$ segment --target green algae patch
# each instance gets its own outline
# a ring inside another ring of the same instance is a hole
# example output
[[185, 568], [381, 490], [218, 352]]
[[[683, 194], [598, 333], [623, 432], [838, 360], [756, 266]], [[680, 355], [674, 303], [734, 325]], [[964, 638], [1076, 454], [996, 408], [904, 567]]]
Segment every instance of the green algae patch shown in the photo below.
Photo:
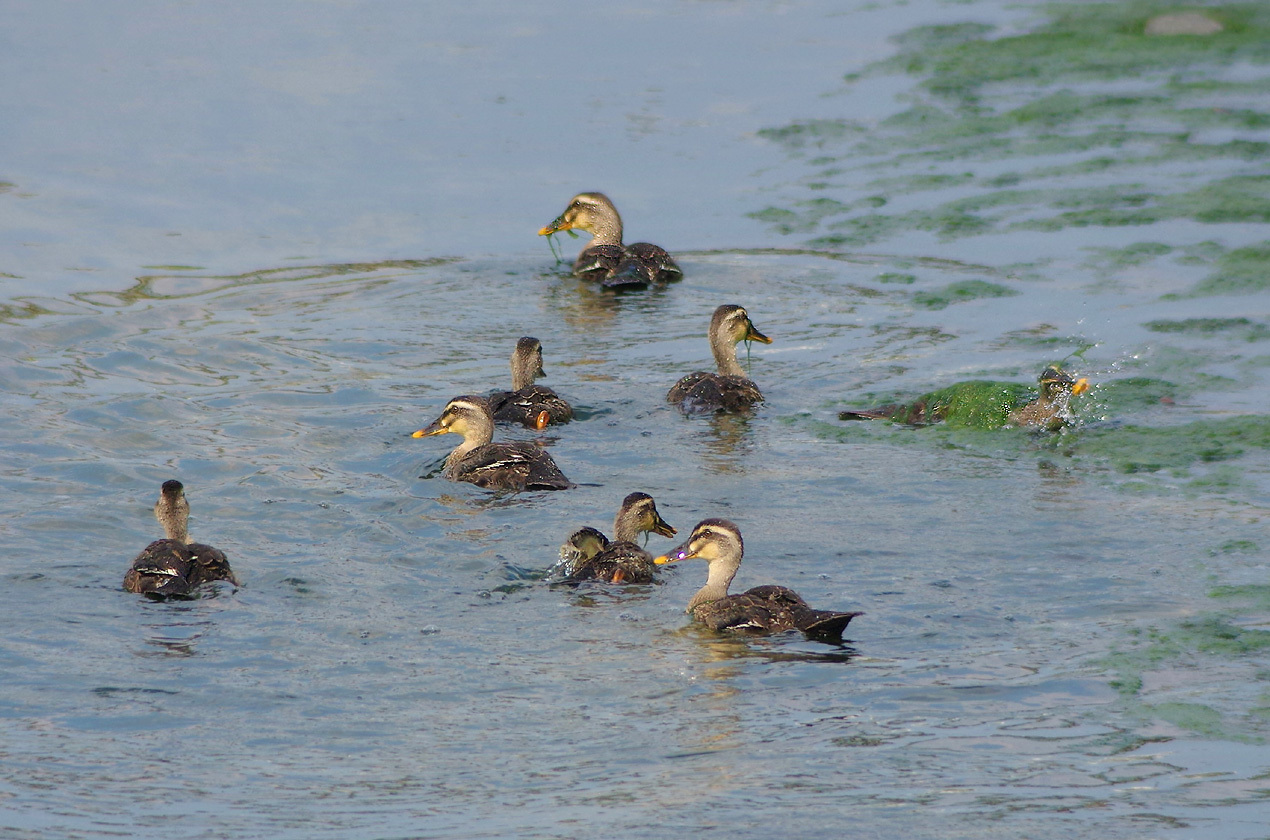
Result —
[[1036, 398], [1037, 388], [1017, 383], [976, 380], [956, 384], [925, 394], [910, 402], [891, 403], [888, 407], [896, 410], [888, 418], [899, 424], [918, 425], [941, 423], [953, 428], [997, 429], [1005, 426], [1012, 411]]
[[[1099, 383], [1091, 385], [1090, 397], [1076, 405], [1087, 406], [1097, 409], [1099, 413], [1107, 417], [1120, 418], [1162, 405], [1176, 402], [1185, 393], [1178, 385], [1165, 380], [1147, 377], [1126, 377]], [[1081, 410], [1077, 413], [1083, 415], [1087, 411]]]
[[1261, 660], [1270, 649], [1270, 631], [1240, 626], [1222, 614], [1207, 614], [1162, 627], [1150, 627], [1143, 631], [1131, 627], [1129, 637], [1096, 662], [1109, 672], [1109, 685], [1118, 691], [1132, 713], [1148, 720], [1158, 720], [1210, 737], [1238, 741], [1262, 741], [1264, 730], [1262, 707], [1254, 704], [1265, 702], [1265, 695], [1255, 700], [1245, 700], [1247, 707], [1223, 711], [1204, 703], [1170, 701], [1150, 703], [1150, 692], [1145, 689], [1150, 675], [1177, 672], [1184, 681], [1197, 660], [1219, 659], [1250, 665]]
[[[820, 247], [857, 247], [921, 230], [949, 239], [1016, 231], [1053, 232], [1088, 226], [1127, 227], [1184, 219], [1208, 225], [1270, 223], [1270, 179], [1263, 168], [1270, 144], [1259, 138], [1270, 127], [1265, 78], [1250, 78], [1247, 68], [1270, 64], [1270, 4], [1234, 3], [1181, 11], [1169, 1], [1054, 4], [1044, 7], [1045, 19], [1026, 32], [1005, 34], [981, 22], [916, 28], [893, 39], [898, 54], [844, 78], [848, 86], [877, 76], [912, 76], [917, 82], [907, 108], [866, 127], [849, 119], [797, 121], [759, 133], [797, 158], [813, 147], [820, 172], [802, 185], [831, 199], [837, 189], [827, 179], [854, 185], [837, 207], [810, 212], [793, 202], [799, 224], [773, 224], [782, 233], [820, 232], [813, 242]], [[1264, 289], [1265, 276], [1231, 268], [1195, 293], [1234, 293]], [[924, 204], [891, 214], [882, 209], [901, 198], [921, 194]], [[1191, 33], [1167, 34], [1170, 20], [1205, 21]], [[858, 199], [859, 184], [876, 193], [866, 202]], [[1092, 175], [1099, 183], [1063, 183]], [[1130, 260], [1160, 255], [1156, 253], [1124, 254]], [[957, 198], [940, 202], [940, 194], [956, 190]], [[1177, 166], [1209, 160], [1212, 167]], [[771, 218], [776, 207], [754, 216]]]
[[1019, 295], [1018, 291], [1006, 286], [981, 280], [968, 280], [955, 282], [934, 290], [915, 293], [913, 297], [913, 304], [924, 309], [936, 310], [943, 309], [952, 304], [987, 298], [998, 298]]
[[1249, 585], [1227, 586], [1216, 587], [1208, 593], [1213, 599], [1249, 602], [1250, 606], [1259, 611], [1270, 610], [1270, 585], [1250, 584]]
[[1260, 341], [1270, 338], [1270, 326], [1244, 317], [1234, 318], [1195, 318], [1176, 320], [1153, 320], [1143, 325], [1152, 332], [1188, 334], [1209, 337], [1233, 335], [1250, 342]]
[[1072, 448], [1074, 460], [1094, 464], [1104, 464], [1122, 474], [1151, 473], [1166, 470], [1181, 474], [1195, 464], [1227, 461], [1237, 458], [1250, 450], [1270, 449], [1270, 417], [1249, 415], [1225, 419], [1199, 421], [1179, 426], [1161, 427], [1125, 426], [1103, 429], [1087, 429], [1079, 432]]
[[1270, 290], [1270, 242], [1248, 247], [1234, 249], [1218, 257], [1215, 271], [1193, 288], [1187, 297], [1232, 294], [1248, 294]]
[[1179, 727], [1207, 737], [1217, 738], [1230, 737], [1224, 727], [1222, 714], [1210, 706], [1194, 703], [1169, 702], [1145, 706], [1155, 717]]

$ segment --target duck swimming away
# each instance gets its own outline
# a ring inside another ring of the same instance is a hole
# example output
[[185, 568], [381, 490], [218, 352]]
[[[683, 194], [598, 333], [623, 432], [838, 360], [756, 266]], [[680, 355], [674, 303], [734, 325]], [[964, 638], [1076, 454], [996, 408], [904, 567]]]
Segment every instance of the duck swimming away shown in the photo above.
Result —
[[561, 490], [573, 487], [548, 454], [532, 444], [524, 442], [492, 443], [494, 424], [489, 402], [481, 396], [465, 395], [450, 400], [440, 416], [428, 426], [413, 433], [416, 438], [451, 433], [463, 435], [463, 442], [447, 456], [443, 473], [449, 480], [473, 483], [480, 487], [497, 490]]
[[585, 580], [598, 580], [611, 583], [651, 583], [654, 578], [653, 556], [636, 543], [640, 534], [655, 533], [672, 538], [678, 531], [662, 519], [651, 496], [641, 492], [634, 492], [625, 497], [615, 519], [612, 542], [595, 528], [585, 527], [574, 532], [562, 546], [560, 552], [565, 572], [562, 582], [579, 582]]
[[719, 306], [713, 314], [708, 332], [711, 349], [716, 363], [717, 373], [698, 371], [681, 378], [667, 393], [667, 401], [676, 405], [686, 413], [738, 412], [746, 410], [764, 399], [757, 385], [747, 377], [737, 361], [736, 344], [744, 340], [770, 344], [773, 340], [757, 330], [743, 307], [729, 304]]
[[874, 409], [841, 411], [838, 419], [887, 419], [906, 425], [925, 425], [942, 422], [955, 426], [990, 429], [1008, 426], [1028, 427], [1056, 431], [1073, 420], [1069, 404], [1071, 398], [1088, 390], [1089, 384], [1086, 378], [1074, 379], [1056, 365], [1049, 365], [1038, 378], [1039, 392], [1034, 396], [1031, 387], [1016, 383], [983, 381], [979, 380], [959, 383], [927, 394], [910, 403], [885, 405]]
[[560, 424], [569, 422], [573, 417], [572, 406], [550, 388], [535, 384], [535, 379], [544, 375], [541, 344], [538, 339], [526, 336], [519, 339], [511, 357], [512, 381], [512, 391], [494, 392], [488, 397], [495, 421], [518, 423], [526, 427], [541, 430], [549, 424]]
[[666, 250], [645, 241], [624, 246], [622, 221], [615, 207], [608, 197], [598, 192], [585, 192], [574, 197], [564, 212], [549, 224], [540, 229], [539, 236], [563, 231], [582, 230], [593, 234], [592, 242], [581, 250], [574, 264], [573, 274], [580, 278], [596, 281], [606, 288], [639, 287], [654, 283], [666, 283], [682, 279], [682, 272]]
[[687, 542], [654, 560], [657, 565], [695, 558], [705, 559], [709, 565], [707, 583], [690, 600], [686, 610], [695, 620], [716, 631], [747, 631], [759, 633], [774, 633], [797, 629], [812, 640], [841, 645], [843, 632], [851, 619], [863, 613], [815, 610], [791, 589], [773, 585], [758, 586], [740, 594], [728, 594], [729, 586], [740, 566], [744, 550], [742, 538], [737, 526], [729, 520], [713, 518], [703, 520], [696, 526]]
[[226, 580], [238, 587], [239, 581], [232, 571], [224, 553], [208, 545], [192, 542], [188, 534], [189, 505], [181, 481], [170, 480], [163, 483], [160, 495], [154, 507], [154, 512], [167, 537], [151, 542], [133, 562], [123, 579], [123, 589], [157, 599], [168, 597], [190, 597], [197, 586], [216, 580]]

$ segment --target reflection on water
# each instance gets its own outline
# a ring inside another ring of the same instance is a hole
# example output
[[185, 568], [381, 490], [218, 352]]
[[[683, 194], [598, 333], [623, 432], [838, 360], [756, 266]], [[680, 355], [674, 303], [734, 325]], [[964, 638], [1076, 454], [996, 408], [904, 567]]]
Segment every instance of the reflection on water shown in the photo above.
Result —
[[[808, 642], [798, 633], [781, 634], [775, 638], [762, 636], [721, 634], [691, 623], [676, 632], [684, 637], [693, 639], [699, 646], [703, 663], [714, 663], [745, 659], [756, 659], [768, 662], [846, 663], [860, 655], [856, 649], [847, 644], [832, 646]], [[728, 675], [732, 672], [709, 670], [703, 673], [713, 679], [717, 675]], [[797, 650], [792, 642], [806, 643], [807, 650]], [[691, 620], [685, 615], [685, 621]]]

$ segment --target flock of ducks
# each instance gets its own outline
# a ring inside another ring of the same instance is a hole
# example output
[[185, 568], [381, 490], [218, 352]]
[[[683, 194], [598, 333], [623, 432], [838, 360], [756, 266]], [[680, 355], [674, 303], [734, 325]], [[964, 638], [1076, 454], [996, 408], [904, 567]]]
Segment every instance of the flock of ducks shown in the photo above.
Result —
[[[862, 613], [815, 610], [791, 589], [767, 584], [736, 595], [728, 590], [745, 554], [740, 529], [727, 519], [709, 518], [698, 523], [685, 543], [655, 558], [637, 543], [648, 532], [672, 538], [678, 532], [662, 518], [651, 495], [637, 492], [626, 496], [615, 518], [612, 538], [589, 526], [572, 533], [561, 548], [553, 580], [566, 583], [651, 584], [658, 566], [695, 558], [707, 561], [707, 582], [689, 601], [686, 612], [711, 630], [773, 633], [796, 630], [817, 641], [839, 644], [849, 621]], [[542, 345], [535, 337], [520, 338], [511, 356], [512, 390], [454, 397], [432, 423], [412, 434], [418, 438], [454, 433], [463, 439], [445, 458], [443, 477], [494, 490], [565, 490], [574, 486], [545, 451], [529, 442], [493, 442], [495, 422], [513, 423], [537, 430], [573, 419], [572, 406], [552, 390], [534, 383], [544, 375]], [[622, 222], [612, 202], [599, 192], [577, 194], [562, 214], [538, 232], [541, 236], [576, 229], [592, 233], [593, 241], [579, 252], [572, 273], [607, 288], [638, 287], [680, 280], [682, 273], [666, 250], [648, 243], [623, 244]], [[123, 589], [155, 598], [190, 597], [201, 584], [218, 580], [239, 584], [222, 551], [190, 540], [188, 530], [189, 505], [180, 481], [165, 481], [154, 510], [167, 538], [152, 542], [134, 561], [124, 578]], [[691, 373], [670, 387], [666, 400], [688, 414], [747, 411], [764, 397], [737, 362], [736, 345], [742, 341], [772, 342], [755, 327], [744, 307], [728, 304], [715, 309], [707, 332], [717, 371]], [[1006, 424], [1056, 429], [1069, 419], [1067, 400], [1089, 387], [1085, 379], [1075, 380], [1053, 365], [1040, 375], [1040, 395], [1030, 401], [1005, 404], [1002, 415]], [[911, 425], [947, 420], [959, 397], [955, 387], [923, 396], [914, 402], [840, 413], [842, 419], [889, 419]]]

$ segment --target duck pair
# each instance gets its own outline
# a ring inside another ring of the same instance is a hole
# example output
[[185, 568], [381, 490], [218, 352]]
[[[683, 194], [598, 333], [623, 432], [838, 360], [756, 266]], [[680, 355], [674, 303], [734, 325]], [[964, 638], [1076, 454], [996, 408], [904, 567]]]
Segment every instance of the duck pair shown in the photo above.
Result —
[[773, 633], [797, 630], [817, 641], [840, 645], [845, 627], [861, 612], [840, 612], [812, 609], [797, 593], [785, 587], [772, 585], [759, 586], [738, 594], [729, 594], [730, 585], [740, 566], [745, 551], [739, 528], [727, 519], [702, 519], [685, 543], [655, 558], [635, 543], [641, 533], [656, 533], [670, 538], [677, 531], [662, 519], [651, 496], [634, 492], [625, 498], [614, 522], [615, 541], [610, 542], [601, 531], [587, 526], [574, 532], [561, 548], [561, 582], [576, 583], [590, 579], [610, 583], [652, 583], [655, 566], [696, 558], [708, 561], [707, 583], [691, 599], [685, 611], [698, 622], [715, 631], [741, 631]]

